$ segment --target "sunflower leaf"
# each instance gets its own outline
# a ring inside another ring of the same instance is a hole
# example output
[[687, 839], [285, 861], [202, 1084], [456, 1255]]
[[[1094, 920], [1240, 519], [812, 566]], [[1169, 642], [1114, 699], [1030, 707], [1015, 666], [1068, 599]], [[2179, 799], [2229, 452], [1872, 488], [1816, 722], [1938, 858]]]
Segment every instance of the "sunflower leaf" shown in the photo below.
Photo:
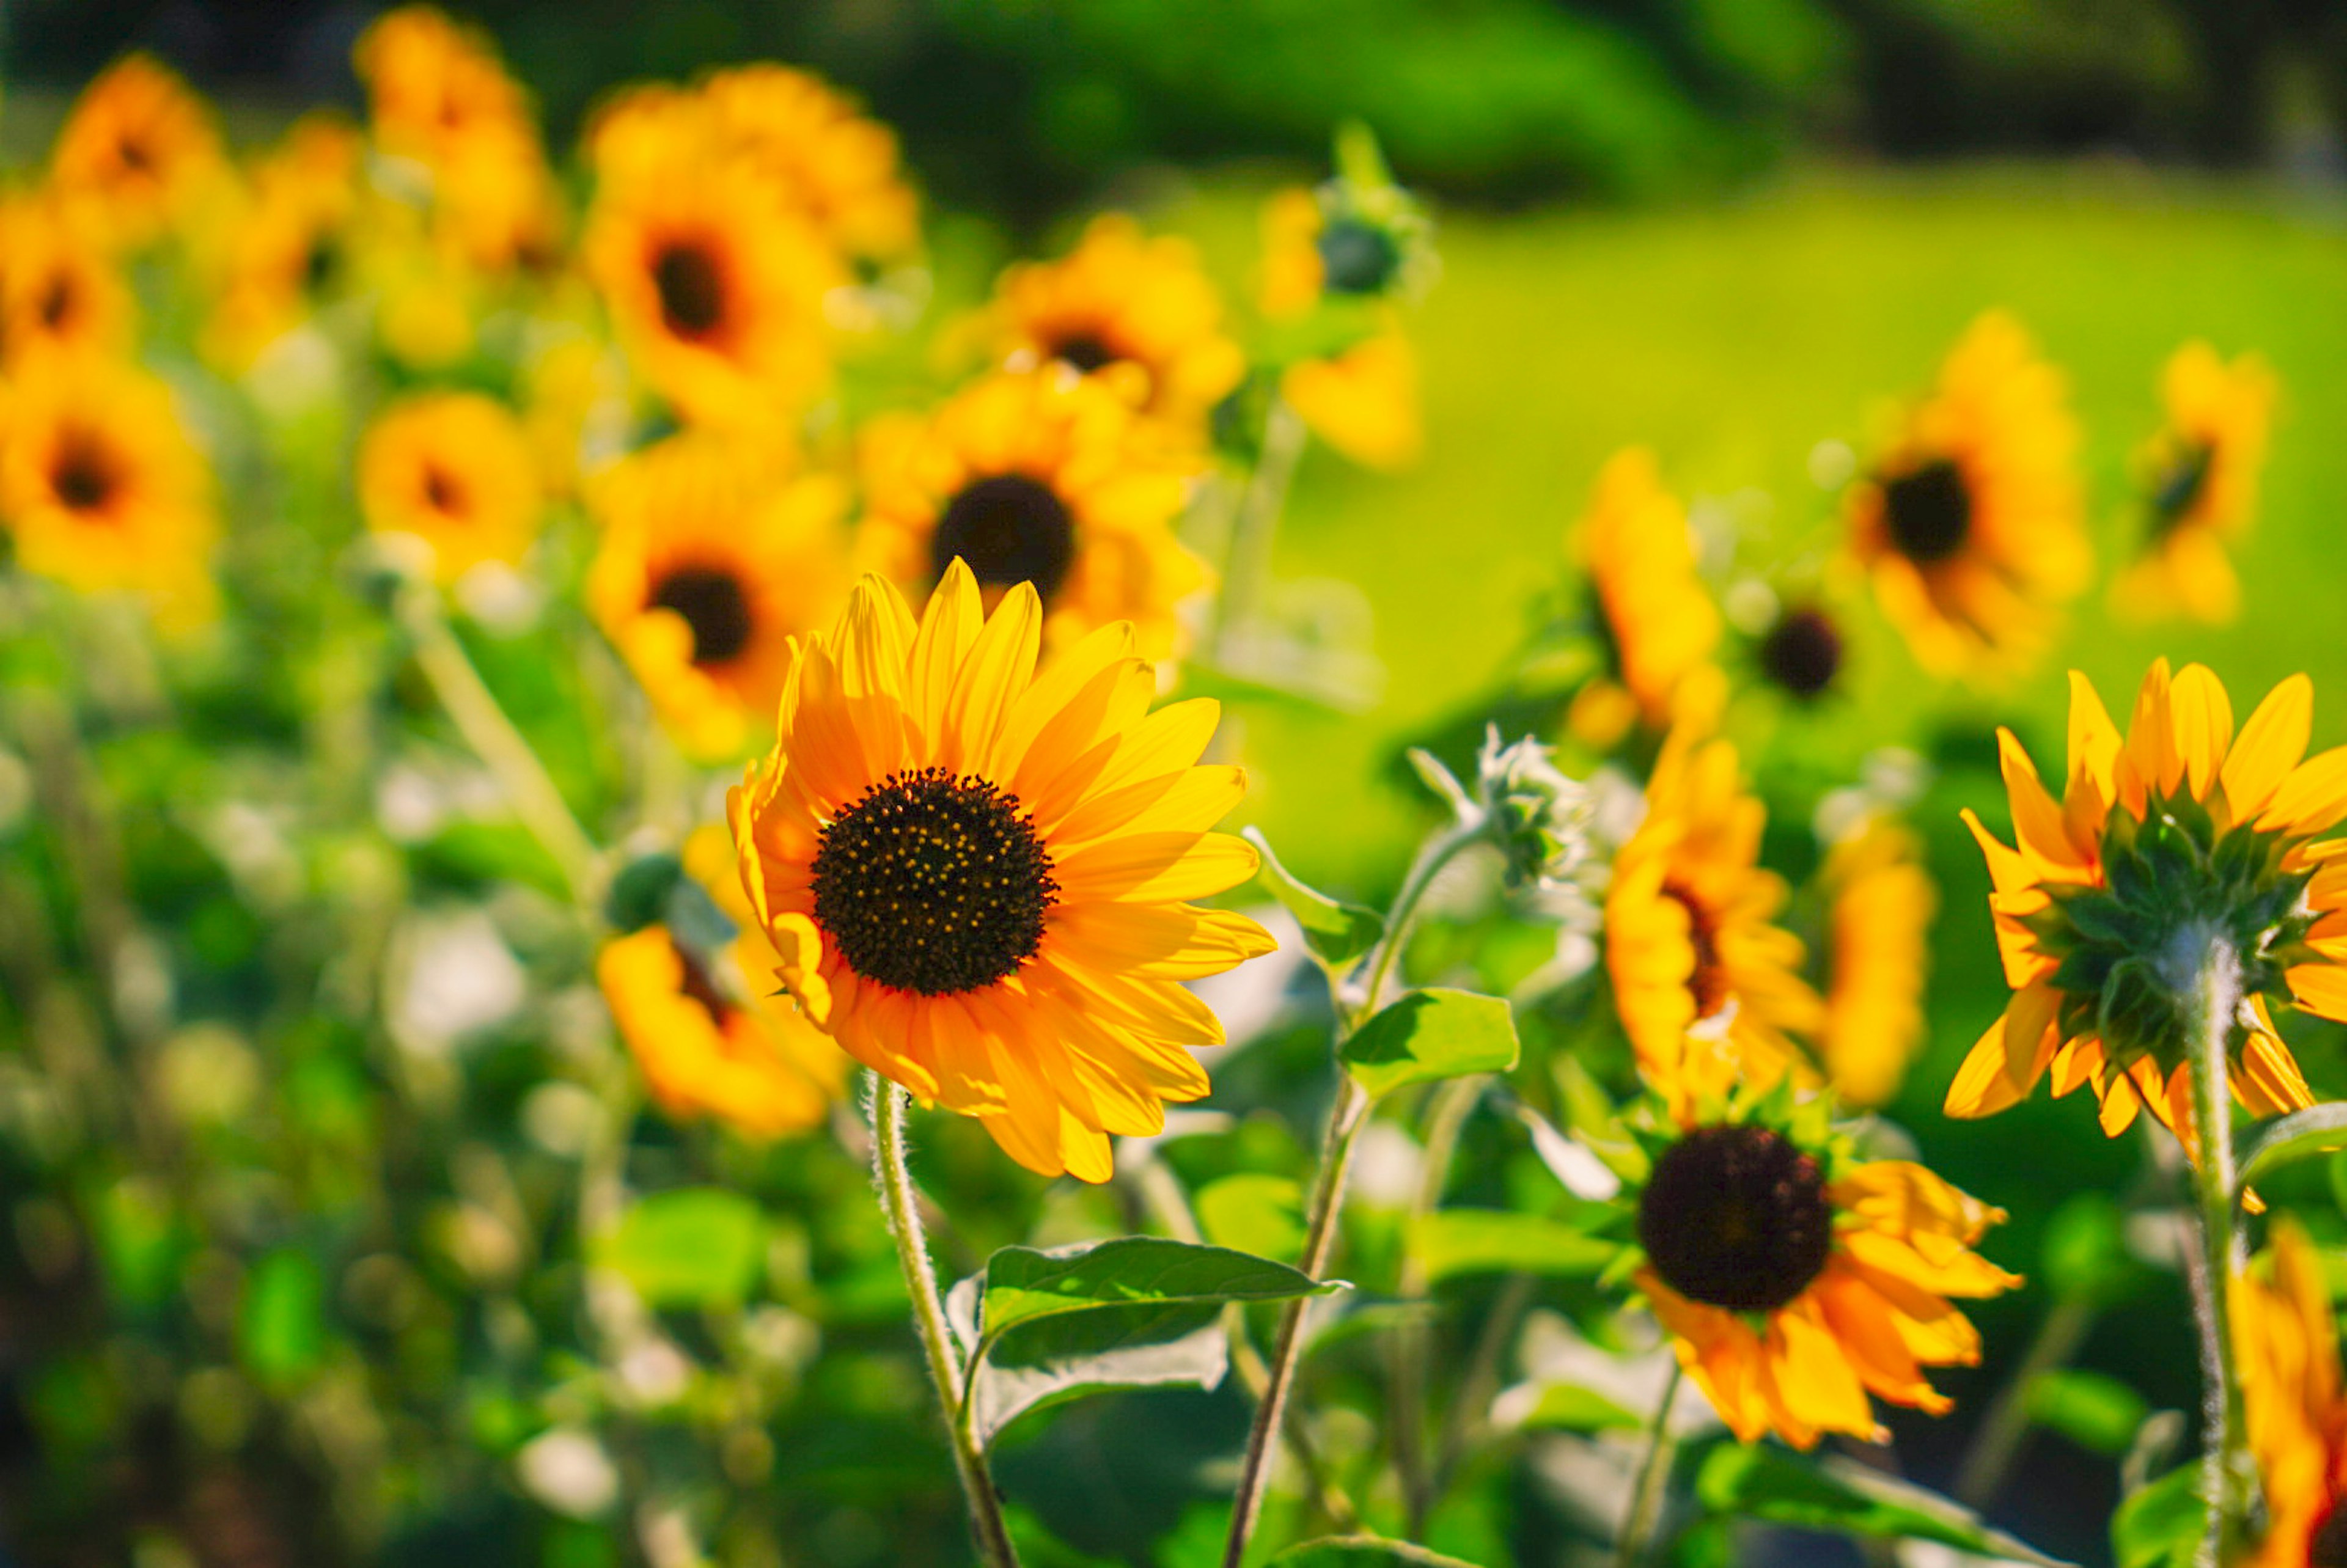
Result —
[[1424, 1268], [1430, 1284], [1471, 1274], [1519, 1273], [1553, 1277], [1596, 1276], [1622, 1250], [1620, 1245], [1594, 1238], [1563, 1223], [1536, 1215], [1493, 1209], [1451, 1208], [1421, 1215], [1410, 1225], [1408, 1245]]
[[1716, 1449], [1706, 1460], [1696, 1483], [1696, 1497], [1706, 1512], [1847, 1535], [1935, 1542], [1982, 1556], [2048, 1567], [2060, 1563], [1992, 1528], [1953, 1501], [1851, 1462], [1830, 1458], [1815, 1462], [1778, 1449], [1729, 1443]]
[[2206, 1506], [2200, 1492], [2198, 1466], [2182, 1464], [2126, 1497], [2110, 1522], [2114, 1555], [2119, 1568], [2188, 1568], [2197, 1559], [2206, 1531]]
[[1518, 1061], [1519, 1045], [1512, 1011], [1505, 999], [1446, 988], [1410, 991], [1376, 1014], [1345, 1041], [1340, 1051], [1347, 1069], [1360, 1086], [1375, 1098], [1410, 1083], [1512, 1069]]
[[1322, 1538], [1287, 1548], [1270, 1559], [1266, 1568], [1476, 1568], [1471, 1563], [1407, 1542], [1360, 1535]]
[[1047, 1250], [1014, 1246], [999, 1249], [989, 1261], [980, 1318], [987, 1341], [996, 1340], [1018, 1324], [1044, 1317], [1114, 1307], [1268, 1301], [1329, 1293], [1342, 1287], [1339, 1282], [1319, 1282], [1286, 1265], [1231, 1249], [1154, 1237], [1124, 1237]]
[[2327, 1102], [2268, 1122], [2258, 1130], [2241, 1153], [2235, 1184], [2237, 1203], [2253, 1183], [2280, 1167], [2311, 1156], [2347, 1148], [2347, 1102]]
[[1323, 967], [1332, 972], [1342, 971], [1366, 954], [1383, 933], [1384, 918], [1375, 910], [1337, 900], [1304, 883], [1286, 869], [1258, 828], [1247, 826], [1242, 835], [1262, 856], [1258, 876], [1267, 890], [1299, 922], [1308, 949]]
[[1227, 1368], [1228, 1341], [1217, 1304], [1204, 1302], [1130, 1304], [1027, 1320], [993, 1337], [973, 1368], [969, 1396], [972, 1428], [980, 1446], [989, 1445], [1010, 1423], [1026, 1413], [1102, 1391], [1142, 1387], [1191, 1386], [1210, 1389], [1218, 1387]]

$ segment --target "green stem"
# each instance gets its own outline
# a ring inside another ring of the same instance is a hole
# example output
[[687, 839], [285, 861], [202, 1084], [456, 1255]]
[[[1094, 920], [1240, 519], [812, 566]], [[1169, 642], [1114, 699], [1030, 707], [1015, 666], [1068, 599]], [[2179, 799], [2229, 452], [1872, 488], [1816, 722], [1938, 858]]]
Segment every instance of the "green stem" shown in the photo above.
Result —
[[1675, 1359], [1648, 1432], [1647, 1440], [1614, 1557], [1615, 1568], [1635, 1568], [1654, 1535], [1676, 1446], [1669, 1430], [1669, 1418], [1684, 1377], [1682, 1368]]
[[2204, 1494], [2209, 1518], [2198, 1561], [2206, 1568], [2234, 1560], [2241, 1544], [2250, 1493], [2240, 1387], [2234, 1365], [2229, 1292], [2236, 1266], [2235, 1184], [2228, 1050], [2240, 990], [2239, 961], [2229, 944], [2209, 939], [2196, 954], [2188, 1050], [2194, 1120], [2199, 1146], [2192, 1171], [2200, 1224], [2195, 1302], [2204, 1372]]
[[892, 1081], [876, 1079], [873, 1099], [873, 1144], [875, 1180], [897, 1250], [932, 1380], [945, 1415], [958, 1472], [969, 1507], [972, 1527], [983, 1560], [991, 1568], [1017, 1568], [1018, 1560], [982, 1453], [965, 1416], [964, 1382], [925, 1243], [917, 1198], [905, 1157], [904, 1120], [910, 1095]]
[[412, 640], [414, 657], [465, 741], [490, 770], [523, 823], [559, 866], [579, 904], [591, 910], [601, 895], [600, 857], [533, 749], [502, 709], [441, 614], [436, 595], [427, 586], [413, 585], [400, 590], [397, 602], [400, 620]]
[[[1421, 1322], [1399, 1325], [1389, 1346], [1390, 1442], [1404, 1499], [1409, 1540], [1419, 1539], [1436, 1498], [1423, 1442], [1428, 1371], [1432, 1350], [1432, 1332]], [[1409, 1235], [1416, 1222], [1439, 1206], [1463, 1129], [1489, 1081], [1487, 1075], [1472, 1074], [1446, 1081], [1437, 1092], [1427, 1116], [1427, 1135], [1418, 1186], [1404, 1222], [1404, 1235]], [[1406, 1303], [1425, 1296], [1429, 1287], [1423, 1258], [1414, 1250], [1406, 1250], [1397, 1282], [1397, 1296]]]
[[1960, 1467], [1952, 1496], [1976, 1512], [1985, 1510], [1995, 1497], [2032, 1423], [2027, 1395], [2038, 1377], [2065, 1366], [2076, 1352], [2100, 1313], [2089, 1293], [2062, 1297], [2045, 1316], [2023, 1360], [1987, 1409], [1977, 1433]]
[[1218, 600], [1212, 648], [1215, 663], [1227, 668], [1247, 651], [1256, 630], [1269, 579], [1277, 526], [1296, 467], [1306, 446], [1307, 432], [1300, 415], [1275, 393], [1266, 416], [1262, 450], [1235, 510], [1225, 558], [1224, 584]]

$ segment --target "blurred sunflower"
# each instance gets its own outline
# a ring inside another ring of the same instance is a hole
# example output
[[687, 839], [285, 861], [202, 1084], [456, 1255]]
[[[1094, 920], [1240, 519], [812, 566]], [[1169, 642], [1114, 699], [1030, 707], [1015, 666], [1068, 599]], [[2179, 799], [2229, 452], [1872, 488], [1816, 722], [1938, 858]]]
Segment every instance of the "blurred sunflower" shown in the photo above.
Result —
[[668, 731], [689, 755], [704, 762], [742, 756], [774, 712], [790, 667], [792, 641], [828, 621], [846, 595], [847, 568], [842, 487], [825, 476], [791, 477], [739, 443], [688, 432], [624, 459], [589, 486], [589, 504], [604, 532], [584, 589], [588, 608], [641, 681]]
[[1684, 508], [1662, 485], [1653, 453], [1635, 446], [1615, 454], [1600, 471], [1578, 540], [1595, 601], [1592, 621], [1603, 647], [1604, 668], [1577, 692], [1566, 718], [1569, 730], [1594, 749], [1609, 749], [1636, 724], [1658, 733], [1669, 724], [1676, 694], [1690, 677], [1713, 668], [1710, 658], [1720, 634], [1720, 618], [1696, 572], [1693, 544]]
[[1190, 905], [1252, 876], [1257, 856], [1242, 839], [1209, 831], [1244, 793], [1240, 769], [1194, 766], [1218, 721], [1217, 703], [1193, 700], [1145, 715], [1156, 680], [1129, 626], [1104, 627], [1037, 672], [1043, 614], [1034, 589], [1020, 583], [987, 616], [977, 579], [958, 562], [940, 582], [917, 626], [893, 587], [867, 576], [835, 624], [801, 647], [780, 706], [777, 746], [728, 799], [744, 888], [781, 957], [777, 978], [851, 1056], [925, 1099], [976, 1118], [1013, 1158], [1035, 1172], [1104, 1182], [1112, 1170], [1106, 1134], [1151, 1135], [1163, 1128], [1163, 1102], [1197, 1100], [1211, 1085], [1188, 1048], [1222, 1040], [1219, 1021], [1181, 982], [1225, 970], [1274, 947], [1271, 937], [1245, 916]]
[[449, 583], [485, 560], [518, 565], [538, 536], [543, 500], [534, 454], [516, 417], [503, 404], [476, 392], [435, 392], [411, 395], [379, 415], [362, 440], [355, 465], [361, 509], [371, 529], [415, 537], [431, 547], [434, 577]]
[[1842, 670], [1845, 652], [1845, 634], [1834, 615], [1822, 603], [1797, 601], [1784, 609], [1752, 644], [1751, 654], [1760, 674], [1773, 686], [1806, 705], [1833, 692]]
[[604, 298], [615, 332], [645, 380], [690, 420], [714, 425], [764, 425], [804, 406], [828, 383], [831, 366], [825, 296], [843, 281], [835, 257], [802, 220], [774, 209], [755, 179], [738, 163], [704, 163], [692, 156], [693, 143], [680, 139], [660, 178], [630, 179], [600, 187], [582, 243], [582, 262]]
[[2258, 491], [2278, 389], [2271, 371], [2255, 355], [2243, 355], [2229, 364], [2206, 343], [2193, 342], [2178, 350], [2165, 366], [2161, 382], [2168, 425], [2137, 456], [2145, 483], [2148, 527], [2139, 557], [2113, 585], [2114, 601], [2123, 610], [2151, 615], [2178, 610], [2207, 623], [2228, 623], [2239, 611], [2239, 582], [2224, 547], [2247, 530], [2256, 515]]
[[334, 114], [307, 115], [288, 130], [282, 143], [251, 169], [245, 203], [236, 221], [218, 232], [212, 313], [205, 330], [206, 349], [220, 362], [233, 367], [247, 366], [260, 351], [306, 318], [318, 294], [335, 284], [345, 265], [343, 231], [356, 208], [364, 145], [355, 128]]
[[1043, 602], [1046, 641], [1056, 647], [1116, 620], [1135, 622], [1143, 656], [1159, 660], [1177, 653], [1181, 639], [1174, 606], [1207, 581], [1206, 569], [1176, 540], [1172, 526], [1186, 501], [1192, 473], [1186, 462], [1168, 456], [1127, 405], [1092, 382], [1057, 369], [991, 376], [961, 392], [926, 419], [878, 420], [866, 432], [862, 456], [867, 507], [859, 544], [872, 566], [908, 589], [927, 589], [958, 559], [965, 560], [990, 598], [1016, 584], [1030, 584]]
[[1677, 1358], [1739, 1440], [1752, 1442], [1768, 1433], [1806, 1450], [1828, 1431], [1885, 1441], [1868, 1397], [1941, 1415], [1953, 1407], [1925, 1377], [1925, 1368], [1977, 1363], [1979, 1334], [1948, 1298], [1993, 1296], [2023, 1283], [1970, 1250], [1989, 1226], [2005, 1218], [1913, 1162], [1858, 1162], [1827, 1132], [1822, 1102], [1790, 1112], [1764, 1105], [1679, 1118], [1655, 1148], [1645, 1183], [1626, 1190], [1644, 1257], [1632, 1276], [1671, 1339]]
[[0, 202], [0, 366], [13, 372], [36, 357], [92, 353], [117, 354], [128, 345], [136, 309], [129, 287], [103, 246], [95, 242], [81, 210], [41, 195], [25, 194]]
[[210, 108], [173, 72], [146, 54], [124, 56], [88, 83], [61, 127], [50, 157], [50, 179], [55, 190], [67, 201], [87, 207], [109, 238], [132, 246], [149, 243], [223, 190], [229, 165]]
[[0, 513], [14, 538], [17, 565], [85, 591], [123, 589], [140, 594], [167, 630], [186, 630], [210, 618], [216, 599], [208, 559], [217, 531], [210, 471], [181, 421], [169, 387], [157, 377], [102, 356], [45, 360], [13, 381], [0, 406]]
[[2231, 1568], [2323, 1568], [2347, 1559], [2347, 1513], [2340, 1504], [2347, 1493], [2347, 1391], [2342, 1389], [2337, 1324], [2323, 1264], [2301, 1227], [2286, 1219], [2274, 1226], [2268, 1278], [2243, 1272], [2232, 1280], [2234, 1340], [2244, 1401], [2246, 1446], [2256, 1460], [2263, 1494], [2265, 1532], [2254, 1552]]
[[1879, 600], [1925, 667], [1939, 673], [1988, 671], [2024, 662], [2046, 641], [2055, 607], [2084, 588], [2092, 565], [2075, 464], [2079, 437], [2060, 373], [2037, 356], [2026, 333], [2010, 316], [1992, 312], [1975, 321], [1948, 355], [1934, 395], [1911, 412], [1867, 475], [1850, 488], [1846, 508], [1852, 552], [1871, 575]]
[[1281, 395], [1314, 434], [1353, 462], [1384, 472], [1411, 466], [1422, 454], [1424, 445], [1416, 353], [1399, 329], [1390, 325], [1328, 356], [1299, 360], [1288, 366], [1280, 378]]
[[1829, 961], [1820, 1050], [1827, 1077], [1841, 1102], [1860, 1108], [1879, 1107], [1896, 1094], [1908, 1067], [1925, 1041], [1923, 997], [1931, 927], [1938, 905], [1936, 886], [1921, 863], [1921, 843], [1911, 830], [1880, 818], [1833, 847], [1819, 876], [1830, 900], [1828, 915]]
[[726, 830], [714, 825], [694, 832], [685, 847], [684, 870], [741, 928], [734, 939], [714, 954], [699, 954], [664, 924], [653, 923], [607, 943], [597, 961], [598, 979], [621, 1033], [656, 1102], [672, 1117], [712, 1116], [753, 1137], [772, 1140], [816, 1127], [843, 1092], [851, 1064], [834, 1041], [808, 1020], [787, 997], [769, 995], [761, 981], [778, 963], [770, 942], [756, 927], [741, 886]]
[[354, 46], [353, 63], [368, 93], [370, 130], [378, 148], [394, 158], [410, 160], [428, 174], [436, 222], [477, 265], [496, 268], [540, 260], [551, 254], [559, 225], [556, 195], [528, 94], [507, 73], [488, 37], [427, 5], [407, 5], [387, 12], [371, 24]]
[[2241, 999], [2228, 1040], [2235, 1096], [2257, 1116], [2303, 1109], [2313, 1098], [2270, 1016], [2270, 1004], [2294, 1005], [2324, 1018], [2347, 1020], [2347, 840], [2317, 840], [2347, 815], [2347, 747], [2303, 760], [2311, 727], [2312, 683], [2301, 673], [2277, 685], [2237, 733], [2230, 702], [2215, 675], [2197, 663], [2174, 675], [2162, 659], [2146, 675], [2125, 741], [2084, 675], [2071, 674], [2068, 785], [2057, 803], [2010, 731], [1998, 733], [2017, 847], [1999, 843], [1968, 809], [1963, 815], [1986, 857], [1994, 889], [1990, 901], [2012, 1001], [1971, 1051], [1947, 1093], [1950, 1115], [1985, 1116], [2018, 1102], [2051, 1070], [2057, 1097], [2092, 1081], [2106, 1134], [2117, 1136], [2145, 1107], [2196, 1152], [2188, 1044], [2198, 962], [2224, 949], [2239, 968]]
[[1416, 201], [1393, 180], [1366, 128], [1352, 125], [1338, 135], [1338, 175], [1317, 189], [1290, 188], [1276, 193], [1265, 206], [1262, 221], [1263, 258], [1258, 305], [1265, 315], [1276, 321], [1301, 317], [1325, 302], [1358, 303], [1389, 299], [1412, 291], [1432, 267], [1427, 220]]
[[1765, 1087], [1803, 1061], [1794, 1036], [1813, 1037], [1824, 1023], [1819, 999], [1799, 974], [1805, 953], [1800, 940], [1774, 923], [1788, 894], [1782, 879], [1757, 864], [1766, 811], [1740, 788], [1737, 753], [1732, 743], [1708, 734], [1717, 691], [1691, 695], [1663, 747], [1648, 785], [1645, 818], [1616, 855], [1604, 909], [1605, 956], [1618, 1015], [1650, 1080], [1669, 1077], [1689, 1052], [1688, 1036], [1717, 1042], [1732, 1070]]
[[1074, 251], [1060, 261], [1014, 265], [999, 280], [989, 318], [997, 349], [1013, 367], [1057, 363], [1109, 384], [1135, 405], [1184, 432], [1203, 433], [1209, 410], [1237, 385], [1245, 370], [1245, 354], [1223, 329], [1223, 302], [1189, 242], [1174, 237], [1149, 238], [1130, 216], [1109, 212], [1092, 220]]

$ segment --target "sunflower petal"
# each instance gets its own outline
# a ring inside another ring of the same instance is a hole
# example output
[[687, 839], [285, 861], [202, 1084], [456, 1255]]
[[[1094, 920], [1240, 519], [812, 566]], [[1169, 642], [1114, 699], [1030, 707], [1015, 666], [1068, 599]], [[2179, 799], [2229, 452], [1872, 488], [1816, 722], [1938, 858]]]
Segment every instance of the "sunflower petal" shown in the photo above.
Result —
[[2322, 832], [2347, 816], [2347, 745], [2319, 753], [2292, 770], [2276, 791], [2258, 826], [2295, 835]]
[[2234, 738], [2233, 715], [2229, 697], [2216, 676], [2205, 666], [2195, 662], [2178, 673], [2171, 691], [2172, 718], [2176, 743], [2194, 798], [2206, 799], [2218, 778]]
[[2302, 671], [2280, 682], [2264, 698], [2243, 726], [2226, 760], [2220, 777], [2235, 821], [2246, 821], [2259, 815], [2303, 757], [2311, 734], [2312, 682]]

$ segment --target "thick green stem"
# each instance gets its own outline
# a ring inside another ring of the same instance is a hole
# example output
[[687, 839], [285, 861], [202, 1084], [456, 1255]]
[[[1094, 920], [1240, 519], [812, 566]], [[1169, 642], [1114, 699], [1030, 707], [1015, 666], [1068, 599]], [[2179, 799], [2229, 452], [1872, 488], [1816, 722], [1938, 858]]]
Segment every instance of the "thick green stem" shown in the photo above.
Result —
[[2211, 939], [2196, 954], [2189, 1050], [2194, 1122], [2198, 1148], [2192, 1172], [2198, 1211], [2200, 1245], [2194, 1296], [2204, 1372], [2204, 1494], [2209, 1521], [2198, 1560], [2204, 1568], [2233, 1561], [2243, 1540], [2251, 1480], [2247, 1465], [2241, 1390], [2234, 1364], [2229, 1293], [2236, 1266], [2235, 1184], [2228, 1050], [2240, 990], [2239, 960], [2229, 944]]
[[1684, 1374], [1675, 1359], [1648, 1432], [1645, 1451], [1638, 1471], [1628, 1511], [1618, 1540], [1614, 1560], [1615, 1568], [1636, 1568], [1655, 1532], [1676, 1447], [1668, 1424]]
[[1017, 1558], [983, 1456], [965, 1417], [964, 1380], [925, 1243], [917, 1201], [906, 1161], [904, 1122], [909, 1094], [892, 1081], [877, 1080], [873, 1097], [873, 1143], [875, 1180], [897, 1253], [932, 1380], [945, 1416], [958, 1471], [969, 1507], [972, 1527], [982, 1558], [989, 1568], [1016, 1568]]

